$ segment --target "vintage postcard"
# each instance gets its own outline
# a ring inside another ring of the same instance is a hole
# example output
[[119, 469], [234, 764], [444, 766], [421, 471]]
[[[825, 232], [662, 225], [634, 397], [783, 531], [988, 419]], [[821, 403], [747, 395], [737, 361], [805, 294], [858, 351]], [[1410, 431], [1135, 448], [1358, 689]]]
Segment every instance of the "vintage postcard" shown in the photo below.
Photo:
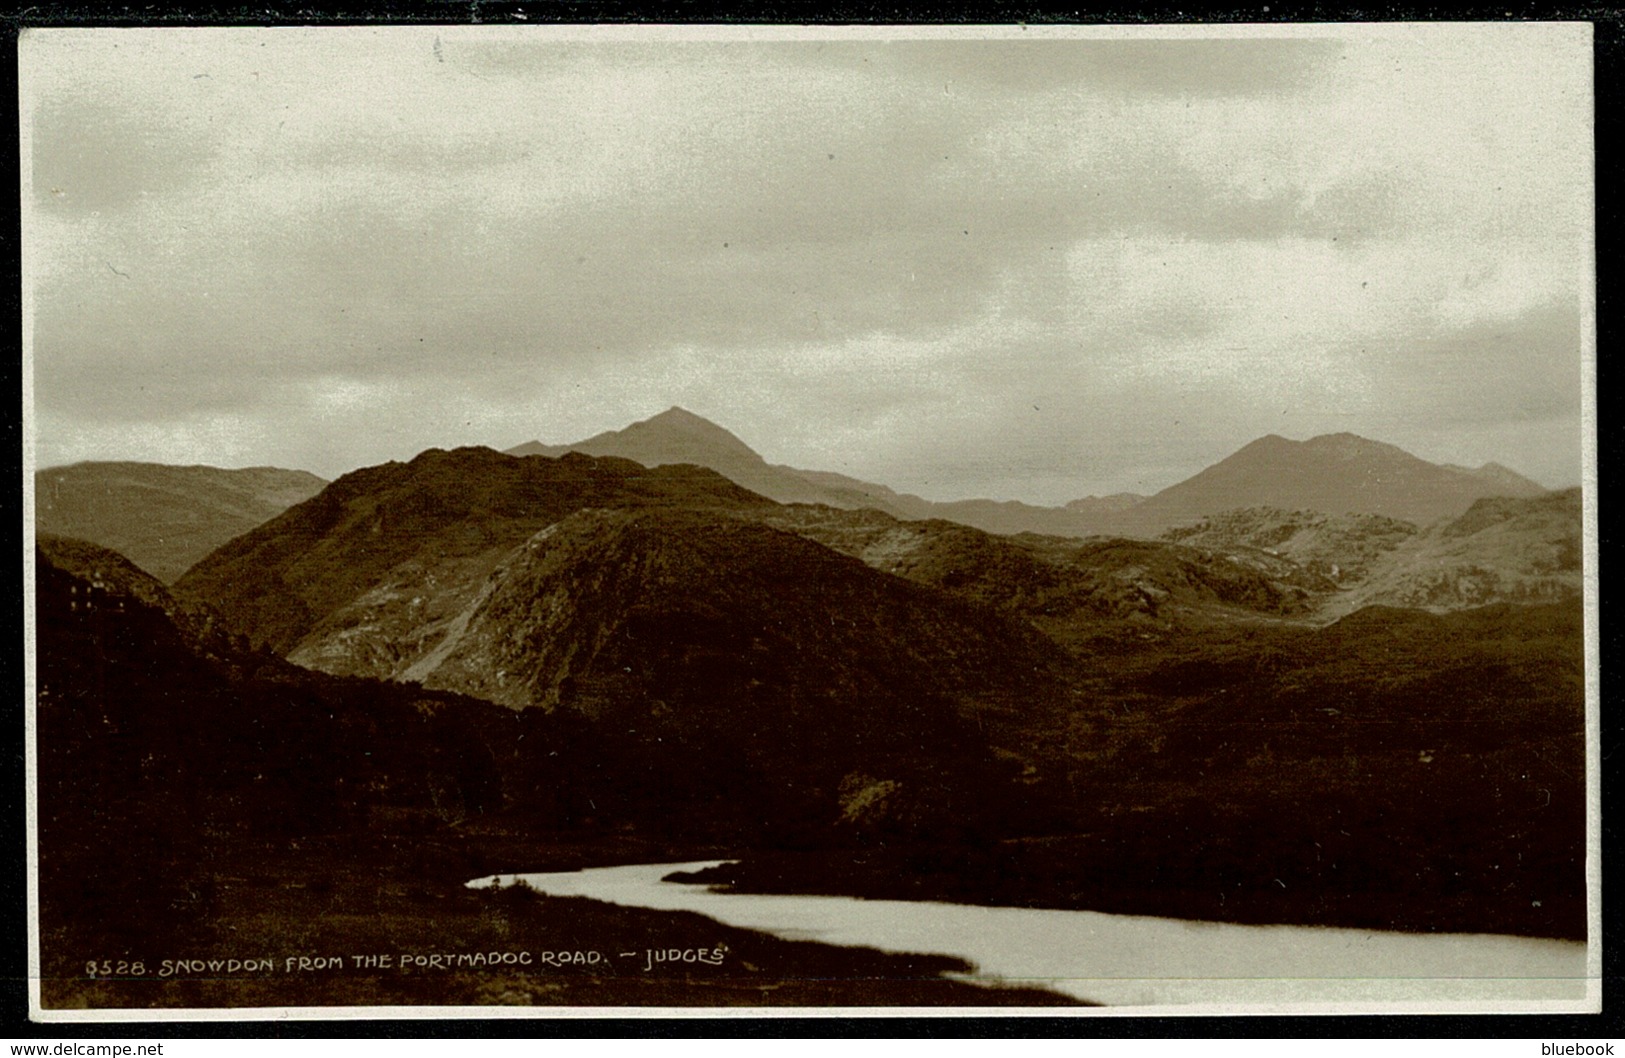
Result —
[[1592, 34], [1588, 24], [929, 27], [505, 26], [33, 29], [21, 36], [32, 1012], [40, 1021], [647, 1014], [1594, 1011], [1600, 1008], [1595, 501]]

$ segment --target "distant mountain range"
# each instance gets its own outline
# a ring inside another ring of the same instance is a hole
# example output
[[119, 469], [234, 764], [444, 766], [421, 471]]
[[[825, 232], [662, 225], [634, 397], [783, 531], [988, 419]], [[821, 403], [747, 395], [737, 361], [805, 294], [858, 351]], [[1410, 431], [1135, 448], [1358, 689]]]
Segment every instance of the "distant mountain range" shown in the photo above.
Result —
[[[214, 551], [174, 583], [175, 595], [217, 610], [228, 626], [301, 665], [338, 675], [412, 681], [521, 708], [578, 700], [609, 657], [615, 636], [662, 608], [675, 615], [652, 640], [681, 639], [677, 626], [726, 619], [759, 629], [800, 626], [827, 639], [851, 619], [825, 598], [813, 618], [796, 617], [823, 564], [847, 555], [832, 568], [873, 587], [824, 592], [868, 612], [889, 606], [886, 584], [900, 579], [930, 590], [896, 613], [929, 611], [959, 600], [1073, 650], [1104, 639], [1157, 639], [1208, 627], [1281, 622], [1318, 623], [1370, 603], [1449, 611], [1500, 602], [1563, 601], [1579, 597], [1579, 493], [1481, 499], [1467, 512], [1424, 528], [1384, 515], [1336, 515], [1258, 507], [1217, 514], [1159, 540], [996, 535], [943, 519], [906, 520], [875, 510], [775, 503], [708, 468], [686, 463], [647, 467], [629, 459], [573, 453], [536, 459], [469, 447], [360, 470]], [[898, 628], [867, 633], [917, 656], [927, 643], [958, 641], [971, 651], [972, 631], [925, 632], [895, 615]], [[735, 628], [719, 636], [749, 657], [762, 636]], [[639, 667], [615, 663], [602, 676], [623, 684]], [[742, 570], [786, 570], [789, 580], [751, 580]], [[795, 652], [781, 631], [769, 653], [785, 662]], [[929, 667], [959, 672], [946, 654]], [[1009, 642], [988, 656], [1022, 654]], [[828, 660], [813, 668], [835, 674], [841, 666]]]
[[[598, 466], [586, 457], [624, 460], [645, 468], [693, 466], [713, 472], [752, 500], [877, 512], [907, 522], [941, 521], [1005, 535], [1157, 537], [1198, 545], [1188, 534], [1239, 545], [1224, 512], [1272, 510], [1300, 522], [1313, 511], [1344, 526], [1321, 525], [1315, 538], [1327, 542], [1343, 583], [1364, 566], [1358, 552], [1389, 531], [1371, 529], [1383, 519], [1415, 529], [1462, 515], [1481, 499], [1535, 499], [1549, 494], [1530, 480], [1492, 462], [1475, 470], [1426, 462], [1396, 447], [1344, 433], [1297, 442], [1272, 435], [1253, 442], [1211, 467], [1148, 498], [1128, 493], [1074, 500], [1062, 508], [986, 500], [933, 502], [848, 476], [770, 464], [733, 433], [679, 407], [572, 445], [524, 444], [508, 451], [509, 456], [573, 457], [563, 477]], [[167, 585], [215, 550], [321, 491], [327, 482], [306, 472], [265, 467], [240, 470], [138, 463], [84, 463], [36, 472], [36, 527], [41, 533], [89, 541], [115, 550]], [[521, 496], [504, 501], [532, 532], [543, 527], [538, 512], [553, 510], [556, 494], [526, 516]], [[497, 467], [498, 478], [516, 473], [510, 465], [493, 463], [476, 474]], [[362, 483], [381, 469], [371, 468], [345, 478]], [[502, 484], [474, 483], [474, 492], [501, 491]], [[263, 607], [282, 590], [273, 585]]]
[[1261, 506], [1320, 511], [1330, 515], [1371, 514], [1423, 524], [1464, 513], [1476, 500], [1492, 496], [1531, 497], [1546, 493], [1540, 485], [1493, 463], [1473, 471], [1430, 463], [1391, 445], [1340, 432], [1297, 442], [1274, 435], [1263, 437], [1192, 477], [1158, 493], [1125, 513], [1126, 521], [1143, 531], [1162, 531], [1226, 509]]
[[771, 464], [731, 432], [678, 406], [646, 420], [636, 422], [621, 430], [605, 432], [574, 444], [547, 445], [534, 441], [506, 450], [506, 454], [518, 456], [542, 455], [555, 458], [571, 452], [594, 456], [615, 456], [651, 466], [688, 463], [706, 467], [751, 490], [781, 503], [814, 503], [846, 508], [870, 507], [905, 517], [924, 516], [911, 512], [925, 500], [896, 493], [890, 488], [832, 473], [808, 471]]
[[1254, 442], [1189, 479], [1147, 498], [1128, 493], [1075, 500], [1063, 507], [1045, 507], [1010, 501], [974, 500], [935, 502], [846, 476], [770, 464], [730, 431], [676, 406], [650, 419], [570, 445], [523, 444], [508, 450], [508, 454], [558, 456], [570, 451], [631, 459], [647, 466], [687, 463], [708, 467], [751, 490], [783, 503], [813, 503], [848, 509], [872, 508], [906, 520], [939, 518], [1002, 534], [1026, 532], [1064, 536], [1100, 534], [1151, 536], [1226, 509], [1261, 506], [1315, 510], [1334, 515], [1353, 513], [1376, 514], [1422, 524], [1463, 513], [1478, 499], [1491, 496], [1532, 497], [1547, 491], [1534, 482], [1492, 462], [1475, 470], [1426, 462], [1394, 446], [1343, 433], [1297, 442], [1272, 435]]
[[308, 472], [267, 467], [236, 469], [129, 462], [89, 462], [38, 471], [35, 476], [36, 529], [43, 533], [92, 541], [116, 551], [162, 582], [171, 583], [207, 553], [299, 502], [317, 494], [328, 482]]
[[1048, 508], [1014, 501], [970, 500], [940, 503], [833, 472], [805, 470], [768, 462], [733, 433], [680, 407], [676, 407], [617, 431], [605, 432], [575, 444], [547, 445], [534, 441], [506, 450], [508, 454], [558, 456], [568, 452], [633, 459], [648, 466], [687, 462], [707, 467], [777, 502], [818, 504], [847, 509], [875, 509], [906, 520], [939, 518], [999, 533], [1035, 532], [1070, 536], [1099, 530], [1105, 517], [1137, 504], [1143, 497], [1130, 494], [1078, 500], [1064, 508]]

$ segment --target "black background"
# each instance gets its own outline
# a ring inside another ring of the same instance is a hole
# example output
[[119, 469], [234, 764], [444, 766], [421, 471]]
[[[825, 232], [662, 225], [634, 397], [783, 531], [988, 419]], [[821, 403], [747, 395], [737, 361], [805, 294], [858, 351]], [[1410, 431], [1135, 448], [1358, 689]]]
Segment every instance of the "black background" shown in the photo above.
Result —
[[[1624, 116], [1620, 85], [1625, 48], [1625, 7], [1527, 3], [1438, 5], [1282, 3], [1207, 6], [1162, 2], [1127, 6], [981, 2], [960, 3], [842, 2], [822, 4], [696, 0], [464, 0], [226, 4], [55, 2], [27, 4], [0, 3], [0, 106], [7, 127], [0, 135], [0, 169], [18, 174], [17, 35], [28, 27], [249, 26], [406, 24], [717, 23], [840, 25], [933, 24], [1098, 24], [1419, 21], [1588, 21], [1594, 23], [1597, 245], [1597, 499], [1617, 495], [1613, 458], [1619, 454], [1621, 432], [1609, 411], [1611, 358], [1619, 333], [1620, 224], [1618, 143]], [[278, 1021], [32, 1024], [28, 1020], [24, 721], [26, 706], [22, 563], [10, 601], [14, 644], [0, 658], [8, 694], [1, 704], [7, 736], [0, 749], [0, 848], [7, 850], [0, 885], [0, 1036], [88, 1040], [102, 1038], [434, 1038], [572, 1036], [686, 1038], [728, 1037], [1083, 1038], [1515, 1038], [1555, 1040], [1620, 1038], [1620, 928], [1606, 901], [1603, 922], [1602, 1015], [1391, 1015], [1308, 1017], [962, 1017], [575, 1019], [356, 1021]], [[22, 556], [22, 410], [19, 198], [15, 187], [3, 206], [0, 313], [7, 341], [0, 368], [12, 399], [0, 419], [17, 518], [2, 529], [10, 554]], [[1621, 721], [1612, 708], [1610, 664], [1622, 652], [1605, 603], [1600, 608], [1603, 876], [1612, 877], [1616, 841], [1607, 796], [1617, 786]], [[1611, 534], [1608, 505], [1598, 502], [1598, 565], [1606, 568]]]

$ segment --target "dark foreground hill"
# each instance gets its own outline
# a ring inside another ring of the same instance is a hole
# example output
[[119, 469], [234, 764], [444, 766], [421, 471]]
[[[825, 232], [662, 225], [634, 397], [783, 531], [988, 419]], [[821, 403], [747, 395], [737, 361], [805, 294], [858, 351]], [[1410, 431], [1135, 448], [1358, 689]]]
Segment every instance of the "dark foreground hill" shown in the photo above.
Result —
[[[796, 535], [721, 514], [654, 509], [580, 512], [539, 534], [496, 570], [470, 609], [406, 677], [513, 706], [577, 713], [603, 728], [636, 733], [649, 760], [680, 747], [687, 751], [678, 770], [654, 783], [666, 804], [687, 803], [715, 825], [738, 816], [747, 832], [817, 830], [820, 823], [863, 816], [895, 826], [980, 826], [979, 817], [1002, 810], [1011, 771], [998, 760], [1027, 758], [1024, 731], [1033, 714], [1067, 708], [1070, 660], [1046, 638], [989, 608], [875, 570]], [[750, 815], [773, 805], [772, 819]], [[1015, 826], [1009, 810], [1000, 826]]]
[[1577, 600], [1557, 605], [1495, 606], [1438, 614], [1373, 606], [1314, 630], [1277, 630], [1260, 641], [1194, 645], [1186, 653], [1131, 659], [1098, 686], [1118, 712], [1094, 719], [1101, 738], [1078, 756], [1078, 781], [1123, 824], [1154, 803], [1167, 814], [1149, 849], [1201, 832], [1188, 860], [1162, 871], [1160, 885], [1191, 886], [1207, 874], [1254, 893], [1273, 888], [1269, 901], [1329, 910], [1369, 902], [1363, 924], [1385, 925], [1376, 895], [1386, 888], [1405, 895], [1388, 905], [1389, 925], [1582, 937], [1585, 911], [1585, 714], [1583, 609]]
[[94, 545], [48, 542], [36, 553], [40, 860], [43, 920], [64, 930], [95, 924], [112, 934], [150, 937], [208, 914], [207, 865], [213, 846], [241, 839], [320, 835], [366, 827], [374, 813], [396, 810], [449, 820], [500, 803], [501, 785], [489, 748], [490, 729], [508, 719], [506, 712], [488, 704], [410, 688], [385, 687], [322, 677], [216, 636], [198, 618], [204, 612], [168, 598], [151, 578]]
[[846, 893], [874, 898], [940, 899], [1099, 910], [1227, 921], [1318, 923], [1420, 931], [1491, 932], [1583, 939], [1587, 932], [1585, 707], [1581, 608], [1569, 605], [1490, 607], [1446, 615], [1371, 607], [1323, 629], [1275, 627], [1195, 636], [1104, 659], [1085, 680], [1083, 706], [1065, 717], [1038, 718], [1030, 737], [1051, 752], [1042, 773], [1062, 787], [1054, 799], [1072, 806], [1069, 822], [1048, 832], [953, 849], [904, 841], [832, 852], [764, 854], [704, 877], [752, 891]]
[[[347, 476], [318, 498], [221, 550], [182, 582], [193, 598], [219, 607], [251, 641], [287, 648], [294, 661], [336, 675], [381, 677], [475, 696], [514, 708], [573, 718], [620, 746], [590, 801], [631, 819], [657, 819], [695, 832], [827, 836], [848, 823], [908, 830], [1013, 826], [1012, 781], [1031, 758], [1023, 735], [1034, 714], [1068, 709], [1071, 659], [1039, 632], [988, 605], [882, 572], [800, 536], [751, 520], [775, 506], [697, 467], [642, 468], [625, 461], [578, 456], [517, 458], [480, 452], [430, 454], [407, 466]], [[475, 490], [473, 470], [492, 470], [522, 484]]]
[[70, 588], [70, 596], [79, 595], [80, 581], [87, 592], [113, 599], [116, 605], [138, 603], [162, 612], [186, 640], [205, 653], [232, 648], [229, 642], [222, 644], [218, 638], [223, 632], [206, 606], [179, 604], [156, 577], [139, 568], [122, 554], [86, 540], [58, 536], [41, 532], [36, 535], [36, 549], [50, 571], [72, 575], [77, 581]]
[[215, 548], [319, 492], [326, 482], [307, 472], [266, 467], [241, 469], [118, 462], [91, 462], [38, 471], [35, 476], [36, 527], [40, 532], [88, 540], [118, 552], [161, 581], [169, 584]]
[[[703, 1005], [1068, 1004], [1069, 999], [1040, 991], [984, 989], [941, 976], [973, 969], [957, 960], [833, 948], [723, 927], [702, 918], [540, 897], [525, 890], [473, 893], [462, 883], [494, 868], [465, 837], [476, 821], [512, 812], [553, 829], [598, 825], [573, 813], [617, 811], [605, 773], [625, 768], [628, 744], [554, 719], [417, 688], [327, 677], [228, 644], [200, 653], [196, 628], [179, 629], [171, 616], [194, 614], [119, 557], [85, 543], [55, 541], [36, 555], [37, 596], [41, 994], [45, 1008], [254, 1007], [334, 1005]], [[647, 974], [604, 966], [484, 966], [440, 973], [362, 965], [353, 953], [618, 951], [656, 946], [726, 952], [726, 968], [688, 966]], [[290, 961], [321, 955], [321, 972], [289, 972]], [[495, 855], [517, 857], [537, 844], [519, 839]], [[627, 816], [617, 814], [603, 829], [624, 828]]]
[[[429, 450], [407, 463], [390, 463], [348, 473], [320, 493], [216, 551], [175, 583], [176, 594], [210, 603], [233, 625], [279, 653], [290, 654], [321, 621], [371, 591], [387, 602], [404, 595], [403, 627], [427, 627], [462, 610], [474, 590], [509, 551], [543, 528], [582, 508], [665, 506], [755, 507], [772, 504], [711, 471], [688, 465], [647, 469], [630, 461], [569, 455], [559, 459], [511, 457], [488, 449], [466, 448], [453, 451]], [[350, 666], [314, 664], [335, 671], [388, 676], [395, 660], [386, 657], [361, 660]]]

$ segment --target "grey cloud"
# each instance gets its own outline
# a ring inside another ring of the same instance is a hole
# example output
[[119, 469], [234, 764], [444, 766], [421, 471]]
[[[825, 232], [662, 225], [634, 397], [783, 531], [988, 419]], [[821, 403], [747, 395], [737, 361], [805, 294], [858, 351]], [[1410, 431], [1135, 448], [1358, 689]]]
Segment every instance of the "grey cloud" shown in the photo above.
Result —
[[[1163, 144], [1105, 153], [1080, 165], [1040, 155], [990, 155], [977, 137], [999, 114], [924, 92], [857, 122], [835, 110], [802, 114], [764, 141], [699, 137], [670, 178], [556, 212], [501, 215], [477, 199], [405, 210], [387, 194], [366, 199], [332, 181], [334, 170], [358, 165], [428, 176], [432, 202], [474, 169], [509, 167], [541, 146], [521, 138], [461, 145], [385, 139], [366, 130], [288, 149], [285, 161], [303, 168], [309, 188], [331, 187], [306, 214], [260, 217], [243, 246], [212, 241], [206, 216], [163, 266], [170, 274], [140, 307], [108, 304], [96, 290], [69, 315], [84, 348], [101, 348], [116, 333], [125, 357], [166, 356], [165, 347], [205, 349], [225, 362], [274, 350], [290, 371], [319, 369], [297, 350], [302, 346], [345, 359], [361, 372], [403, 369], [377, 349], [438, 337], [440, 347], [482, 347], [503, 355], [609, 356], [677, 341], [749, 347], [781, 340], [838, 340], [876, 331], [917, 336], [940, 333], [989, 310], [995, 298], [1026, 298], [1021, 310], [1042, 316], [1057, 281], [1056, 247], [1085, 236], [1166, 232], [1202, 239], [1249, 238], [1370, 226], [1369, 216], [1346, 219], [1334, 194], [1306, 213], [1289, 187], [1255, 198], [1178, 162]], [[978, 49], [903, 46], [921, 62]], [[1064, 54], [1077, 42], [1013, 42], [1007, 46]], [[1349, 210], [1372, 213], [1371, 199], [1355, 195]], [[119, 134], [110, 139], [130, 152], [141, 137]], [[210, 287], [217, 299], [204, 303], [196, 292]]]
[[440, 50], [444, 59], [490, 75], [539, 76], [591, 66], [664, 66], [685, 53], [700, 54], [719, 80], [765, 65], [800, 66], [841, 77], [890, 82], [902, 78], [939, 87], [945, 83], [1015, 94], [1086, 88], [1160, 96], [1253, 96], [1297, 91], [1312, 83], [1318, 71], [1337, 59], [1345, 45], [1331, 39], [1045, 39], [1035, 33], [1032, 39], [819, 41], [815, 42], [732, 41], [598, 44], [512, 41], [447, 41]]
[[1158, 96], [1250, 96], [1289, 93], [1307, 87], [1325, 64], [1335, 61], [1344, 48], [1340, 41], [1309, 39], [1139, 39], [1044, 39], [986, 41], [973, 44], [943, 41], [902, 41], [867, 49], [861, 60], [866, 65], [887, 60], [919, 77], [951, 78], [1019, 93], [1066, 87], [1087, 87]]
[[1583, 324], [1578, 303], [1565, 299], [1549, 302], [1507, 320], [1483, 320], [1458, 328], [1443, 329], [1399, 339], [1398, 347], [1371, 358], [1382, 371], [1383, 386], [1395, 402], [1436, 425], [1468, 426], [1566, 418], [1578, 414], [1581, 395], [1581, 345]]
[[173, 195], [196, 183], [201, 164], [209, 155], [208, 146], [157, 120], [144, 119], [126, 107], [71, 98], [53, 98], [42, 101], [31, 118], [30, 135], [35, 203], [54, 212], [75, 215], [123, 209], [148, 196]]
[[[1270, 430], [1299, 436], [1345, 428], [1396, 441], [1407, 422], [1457, 423], [1463, 431], [1571, 415], [1578, 401], [1577, 308], [1565, 302], [1508, 322], [1431, 332], [1393, 306], [1363, 329], [1388, 343], [1345, 351], [1373, 380], [1366, 404], [1310, 378], [1314, 406], [1294, 406], [1291, 380], [1201, 381], [1120, 371], [1174, 347], [1233, 340], [1194, 300], [1162, 296], [1134, 318], [1092, 313], [1066, 255], [1080, 239], [1204, 243], [1369, 239], [1375, 268], [1388, 260], [1423, 288], [1415, 261], [1384, 255], [1382, 240], [1409, 224], [1407, 173], [1360, 173], [1314, 197], [1288, 180], [1244, 191], [1222, 164], [1202, 169], [1182, 159], [1181, 143], [1135, 132], [1133, 109], [1087, 121], [1064, 101], [1102, 88], [1109, 98], [1286, 96], [1308, 86], [1342, 46], [1316, 42], [1017, 42], [969, 45], [931, 42], [706, 47], [694, 61], [721, 83], [774, 64], [824, 71], [818, 90], [785, 98], [731, 97], [691, 125], [677, 154], [660, 155], [641, 137], [671, 134], [636, 124], [575, 157], [525, 127], [384, 135], [368, 128], [307, 130], [285, 140], [247, 137], [278, 194], [249, 193], [245, 167], [209, 169], [244, 184], [194, 194], [213, 147], [183, 142], [160, 117], [54, 102], [36, 122], [36, 180], [78, 182], [40, 209], [107, 211], [95, 231], [125, 276], [110, 275], [95, 246], [50, 275], [36, 297], [36, 400], [60, 422], [166, 424], [207, 413], [253, 420], [289, 454], [355, 443], [354, 459], [470, 439], [439, 405], [466, 399], [506, 425], [583, 387], [598, 405], [653, 401], [581, 431], [538, 422], [531, 433], [559, 442], [681, 403], [706, 411], [779, 459], [852, 472], [943, 498], [981, 494], [1057, 502], [1100, 489], [1156, 489], [1192, 471], [1192, 452], [1217, 457]], [[544, 99], [551, 73], [671, 63], [666, 46], [480, 49], [447, 39], [444, 65], [494, 77], [522, 77]], [[310, 395], [328, 382], [343, 392], [394, 394], [388, 407], [326, 409]], [[857, 438], [845, 463], [802, 459], [826, 430]], [[1235, 296], [1268, 308], [1273, 294], [1239, 271]], [[1043, 129], [999, 135], [1032, 107]], [[887, 359], [888, 342], [910, 344], [916, 355]], [[822, 94], [842, 78], [862, 92]]]
[[1406, 210], [1417, 189], [1405, 187], [1406, 173], [1377, 172], [1366, 174], [1337, 183], [1319, 193], [1312, 207], [1294, 209], [1293, 216], [1286, 226], [1299, 233], [1355, 243], [1374, 238], [1404, 233], [1409, 220]]
[[1029, 344], [991, 351], [981, 368], [968, 370], [955, 388], [959, 401], [940, 403], [930, 414], [895, 420], [885, 444], [877, 444], [868, 473], [894, 487], [944, 501], [978, 496], [1059, 505], [1087, 494], [1120, 491], [1154, 492], [1198, 471], [1206, 452], [1211, 463], [1265, 432], [1246, 396], [1119, 375], [1068, 359], [1067, 353]]
[[[872, 333], [925, 339], [1002, 309], [1042, 321], [1066, 303], [1063, 253], [1068, 241], [1102, 233], [1170, 230], [1198, 238], [1261, 237], [1292, 228], [1299, 215], [1284, 200], [1246, 201], [1199, 173], [1168, 168], [1156, 182], [1130, 186], [1105, 174], [1080, 185], [1057, 180], [982, 184], [961, 174], [912, 173], [872, 160], [850, 163], [846, 181], [791, 166], [774, 180], [686, 200], [665, 192], [626, 196], [562, 213], [510, 217], [497, 233], [478, 203], [452, 204], [404, 216], [388, 203], [336, 199], [310, 215], [286, 217], [247, 245], [221, 245], [202, 227], [162, 261], [147, 261], [133, 283], [97, 277], [74, 297], [44, 292], [38, 324], [40, 347], [67, 367], [117, 360], [131, 376], [184, 350], [205, 360], [192, 369], [205, 374], [272, 357], [290, 383], [342, 366], [361, 377], [437, 371], [439, 360], [477, 354], [497, 364], [528, 364], [539, 358], [601, 364], [677, 342], [750, 351], [783, 342], [836, 342]], [[1168, 305], [1139, 320], [1123, 321], [1123, 339], [1193, 337], [1211, 325], [1194, 309]], [[186, 388], [202, 401], [228, 400], [236, 384]], [[43, 394], [58, 394], [49, 365], [42, 370]]]
[[465, 171], [486, 169], [527, 160], [533, 155], [533, 145], [520, 141], [486, 138], [475, 143], [459, 137], [433, 138], [396, 132], [386, 136], [376, 129], [348, 130], [344, 135], [298, 140], [279, 154], [286, 165], [315, 170], [367, 169], [440, 181]]

